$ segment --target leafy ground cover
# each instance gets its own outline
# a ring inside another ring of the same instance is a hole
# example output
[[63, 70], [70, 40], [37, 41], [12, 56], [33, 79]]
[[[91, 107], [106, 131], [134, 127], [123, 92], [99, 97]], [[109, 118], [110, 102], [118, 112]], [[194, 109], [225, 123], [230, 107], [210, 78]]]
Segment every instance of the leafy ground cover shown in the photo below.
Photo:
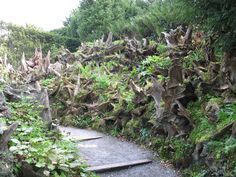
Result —
[[78, 153], [78, 147], [76, 146], [76, 142], [74, 142], [70, 139], [64, 137], [56, 130], [52, 131], [48, 131], [45, 125], [40, 116], [40, 108], [31, 103], [26, 99], [19, 102], [9, 102], [8, 104], [11, 110], [12, 116], [9, 118], [0, 118], [1, 124], [5, 124], [6, 126], [14, 122], [18, 122], [19, 125], [16, 131], [12, 137], [10, 142], [10, 146], [9, 150], [13, 153], [14, 157], [15, 168], [13, 170], [16, 175], [22, 174], [22, 164], [27, 163], [33, 166], [35, 171], [39, 173], [42, 176], [66, 177], [73, 176], [94, 176], [86, 171], [86, 166], [84, 162], [81, 158]]

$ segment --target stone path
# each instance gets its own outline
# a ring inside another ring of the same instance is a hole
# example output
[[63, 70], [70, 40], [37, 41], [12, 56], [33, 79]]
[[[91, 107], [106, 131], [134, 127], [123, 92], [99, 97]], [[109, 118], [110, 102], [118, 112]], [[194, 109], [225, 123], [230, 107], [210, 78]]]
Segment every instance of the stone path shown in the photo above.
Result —
[[166, 167], [160, 162], [155, 159], [152, 152], [141, 148], [135, 144], [128, 142], [122, 141], [116, 138], [91, 130], [87, 130], [75, 128], [67, 127], [58, 127], [63, 132], [69, 134], [69, 136], [73, 137], [77, 139], [81, 139], [83, 141], [78, 142], [78, 148], [79, 146], [81, 156], [86, 160], [88, 165], [92, 168], [99, 166], [113, 166], [117, 164], [122, 164], [132, 162], [136, 162], [142, 160], [149, 159], [153, 161], [147, 164], [143, 164], [135, 166], [118, 169], [113, 169], [103, 172], [96, 173], [102, 177], [178, 177], [177, 173], [172, 169], [168, 167]]

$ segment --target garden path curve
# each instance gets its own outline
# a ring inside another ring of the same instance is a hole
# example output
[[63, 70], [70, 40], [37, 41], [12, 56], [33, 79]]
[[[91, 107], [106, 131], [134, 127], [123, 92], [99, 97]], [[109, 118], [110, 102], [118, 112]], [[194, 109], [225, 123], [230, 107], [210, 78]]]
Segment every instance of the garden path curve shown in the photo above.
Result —
[[133, 143], [123, 141], [118, 139], [92, 130], [88, 130], [69, 127], [64, 127], [60, 126], [59, 128], [63, 133], [68, 134], [68, 136], [81, 140], [77, 142], [79, 147], [81, 156], [85, 159], [90, 168], [89, 169], [96, 172], [96, 174], [102, 177], [178, 177], [177, 172], [170, 167], [168, 167], [156, 159], [154, 158], [154, 154], [150, 151], [143, 149], [135, 144]]

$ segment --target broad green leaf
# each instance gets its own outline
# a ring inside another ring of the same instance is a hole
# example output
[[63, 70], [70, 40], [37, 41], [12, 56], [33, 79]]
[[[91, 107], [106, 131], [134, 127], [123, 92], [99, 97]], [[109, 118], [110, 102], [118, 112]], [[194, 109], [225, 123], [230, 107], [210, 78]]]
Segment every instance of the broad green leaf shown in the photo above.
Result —
[[12, 141], [12, 142], [16, 144], [20, 144], [20, 141], [17, 139], [14, 138], [10, 140]]
[[17, 150], [19, 148], [15, 146], [12, 146], [8, 149], [12, 152]]
[[55, 168], [56, 167], [52, 164], [50, 164], [47, 166], [49, 170], [53, 171]]
[[46, 166], [45, 162], [37, 162], [35, 166], [39, 168], [42, 168]]
[[48, 170], [44, 170], [43, 173], [45, 176], [50, 176], [50, 172]]

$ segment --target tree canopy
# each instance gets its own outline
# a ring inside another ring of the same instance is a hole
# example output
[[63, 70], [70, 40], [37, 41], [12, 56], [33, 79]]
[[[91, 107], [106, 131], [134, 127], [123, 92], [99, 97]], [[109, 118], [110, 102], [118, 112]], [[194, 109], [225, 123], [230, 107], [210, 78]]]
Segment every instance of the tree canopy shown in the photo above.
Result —
[[235, 20], [236, 10], [235, 0], [211, 0], [207, 1], [203, 0], [143, 0], [109, 0], [105, 1], [101, 0], [83, 0], [80, 5], [80, 6], [75, 9], [65, 23], [65, 30], [70, 37], [77, 37], [82, 41], [92, 41], [98, 39], [104, 34], [108, 34], [110, 31], [114, 33], [116, 38], [118, 38], [124, 35], [140, 37], [154, 37], [164, 30], [169, 30], [179, 25], [193, 25], [203, 30], [209, 34], [207, 35], [215, 36], [218, 42], [224, 50], [233, 49], [235, 45], [236, 25], [236, 18]]
[[194, 13], [192, 13], [191, 17], [196, 17], [194, 18], [193, 18], [197, 24], [202, 25], [204, 26], [207, 32], [215, 36], [215, 40], [219, 41], [220, 42], [222, 46], [224, 51], [234, 50], [236, 45], [236, 1], [232, 0], [207, 0], [209, 1], [201, 0], [181, 0], [186, 3], [189, 8], [190, 8], [190, 6], [194, 8]]

